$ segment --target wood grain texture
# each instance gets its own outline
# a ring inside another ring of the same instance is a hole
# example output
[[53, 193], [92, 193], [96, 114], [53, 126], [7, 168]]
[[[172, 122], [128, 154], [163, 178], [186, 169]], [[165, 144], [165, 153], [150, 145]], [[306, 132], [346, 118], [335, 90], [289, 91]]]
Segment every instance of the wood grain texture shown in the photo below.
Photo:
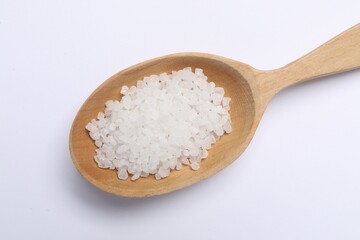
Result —
[[270, 98], [279, 91], [291, 85], [316, 78], [359, 68], [360, 62], [360, 24], [358, 24], [337, 36], [301, 58], [283, 67], [272, 71], [259, 71], [256, 76], [257, 80], [262, 81], [264, 95], [266, 95]]
[[[282, 68], [271, 71], [263, 71], [257, 70], [248, 65], [226, 58], [209, 54], [197, 53], [178, 53], [158, 58], [141, 63], [124, 70], [113, 76], [97, 88], [84, 103], [76, 116], [71, 129], [69, 142], [72, 159], [80, 174], [95, 186], [103, 190], [117, 195], [129, 197], [142, 197], [162, 194], [186, 187], [202, 180], [216, 173], [230, 164], [240, 156], [250, 142], [269, 101], [277, 92], [286, 87], [298, 82], [353, 69], [360, 67], [360, 24], [335, 38], [302, 58]], [[196, 171], [184, 166], [181, 171], [172, 171], [169, 177], [158, 181], [154, 177], [142, 178], [134, 182], [130, 180], [122, 181], [117, 178], [116, 170], [100, 169], [93, 159], [95, 152], [95, 146], [84, 126], [92, 119], [96, 117], [98, 112], [103, 111], [107, 100], [120, 98], [119, 88], [123, 85], [136, 85], [136, 81], [146, 76], [179, 70], [187, 67], [202, 68], [209, 79], [225, 89], [225, 95], [232, 99], [230, 113], [232, 121], [233, 133], [225, 135], [212, 147], [207, 158], [202, 161], [200, 170]]]

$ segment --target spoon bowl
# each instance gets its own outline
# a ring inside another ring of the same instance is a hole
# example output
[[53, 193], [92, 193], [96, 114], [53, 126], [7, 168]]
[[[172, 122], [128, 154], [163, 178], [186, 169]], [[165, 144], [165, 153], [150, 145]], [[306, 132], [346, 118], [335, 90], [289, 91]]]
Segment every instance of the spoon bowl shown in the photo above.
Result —
[[[262, 115], [269, 101], [278, 91], [292, 84], [321, 76], [354, 69], [360, 66], [360, 26], [357, 25], [300, 59], [280, 69], [269, 71], [263, 71], [257, 70], [248, 65], [226, 58], [214, 55], [201, 53], [180, 53], [164, 56], [135, 65], [114, 75], [98, 87], [89, 97], [82, 106], [74, 120], [70, 134], [70, 151], [73, 162], [82, 176], [95, 186], [103, 190], [117, 195], [129, 197], [142, 197], [162, 194], [186, 187], [202, 180], [216, 173], [230, 164], [239, 157], [251, 141]], [[96, 147], [85, 128], [86, 124], [96, 117], [98, 113], [104, 110], [105, 102], [111, 99], [121, 99], [119, 90], [122, 85], [136, 85], [137, 80], [150, 75], [164, 73], [170, 73], [174, 70], [179, 70], [187, 67], [202, 68], [210, 81], [225, 89], [225, 95], [231, 98], [230, 111], [232, 121], [233, 133], [222, 136], [212, 147], [207, 158], [201, 162], [201, 168], [195, 172], [188, 167], [184, 167], [179, 171], [174, 171], [165, 179], [157, 180], [153, 177], [141, 178], [136, 181], [118, 179], [116, 171], [112, 170], [99, 168], [93, 159]], [[347, 48], [340, 47], [345, 43]], [[336, 59], [332, 55], [336, 53]]]
[[[208, 54], [194, 53], [182, 53], [162, 57], [133, 66], [115, 75], [101, 85], [88, 99], [81, 108], [74, 121], [71, 133], [70, 149], [75, 164], [82, 175], [94, 185], [109, 192], [125, 196], [147, 196], [164, 193], [185, 187], [201, 180], [217, 172], [231, 163], [243, 152], [250, 141], [251, 136], [250, 132], [255, 121], [255, 103], [251, 87], [247, 79], [238, 69], [239, 63], [231, 60]], [[119, 87], [123, 85], [134, 86], [137, 81], [145, 76], [182, 69], [189, 66], [196, 68], [202, 68], [210, 81], [214, 81], [216, 85], [224, 87], [226, 95], [232, 99], [230, 114], [232, 119], [233, 133], [225, 134], [217, 143], [213, 145], [206, 160], [202, 161], [201, 168], [196, 172], [187, 167], [183, 167], [181, 171], [172, 171], [169, 177], [158, 181], [154, 177], [141, 178], [136, 181], [127, 180], [122, 182], [118, 179], [116, 171], [112, 170], [99, 168], [93, 159], [96, 147], [84, 126], [100, 112], [104, 110], [105, 102], [110, 99], [120, 99]], [[244, 65], [244, 74], [251, 73], [250, 66]]]

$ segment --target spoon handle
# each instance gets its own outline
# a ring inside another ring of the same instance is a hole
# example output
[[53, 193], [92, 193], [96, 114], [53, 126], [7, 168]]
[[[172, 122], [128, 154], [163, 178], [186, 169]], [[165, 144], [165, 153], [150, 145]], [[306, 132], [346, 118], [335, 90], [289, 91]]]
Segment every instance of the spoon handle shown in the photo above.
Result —
[[293, 84], [312, 79], [324, 76], [338, 73], [355, 69], [360, 67], [360, 24], [357, 24], [306, 55], [295, 61], [279, 69], [271, 71], [267, 71], [260, 73], [258, 77], [263, 81], [263, 86], [270, 95], [274, 95], [279, 91]]

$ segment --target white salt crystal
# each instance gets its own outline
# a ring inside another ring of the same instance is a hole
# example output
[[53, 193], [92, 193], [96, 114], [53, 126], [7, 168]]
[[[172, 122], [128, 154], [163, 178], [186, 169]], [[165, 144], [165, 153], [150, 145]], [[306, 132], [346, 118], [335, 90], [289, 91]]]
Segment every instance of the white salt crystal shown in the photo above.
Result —
[[203, 150], [202, 153], [201, 158], [204, 159], [208, 156], [208, 151], [207, 150]]
[[201, 159], [201, 155], [197, 156], [191, 156], [189, 160], [191, 165], [193, 163], [195, 162], [199, 163]]
[[145, 178], [149, 176], [149, 173], [147, 172], [142, 172], [140, 176], [141, 177]]
[[158, 174], [162, 177], [160, 178], [164, 178], [167, 177], [170, 173], [170, 169], [161, 167], [158, 172]]
[[189, 158], [187, 157], [182, 157], [181, 160], [182, 164], [187, 165], [190, 163], [189, 160]]
[[223, 127], [224, 131], [227, 133], [231, 133], [232, 132], [232, 128], [230, 123], [228, 120], [228, 123], [227, 121]]
[[97, 116], [97, 119], [101, 120], [99, 119], [104, 119], [105, 118], [105, 114], [103, 112], [99, 112]]
[[[90, 132], [91, 132], [95, 133], [97, 130], [98, 129], [96, 125], [92, 123], [88, 123], [85, 128]], [[95, 138], [94, 140], [96, 140]]]
[[140, 172], [136, 172], [136, 173], [132, 175], [131, 180], [134, 181], [138, 179], [140, 177], [141, 173]]
[[118, 170], [118, 178], [122, 180], [126, 180], [128, 178], [128, 174], [127, 170], [122, 168], [123, 169]]
[[197, 162], [193, 162], [193, 164], [192, 162], [190, 166], [192, 170], [198, 170], [200, 168], [200, 164]]
[[177, 164], [177, 159], [171, 159], [173, 160], [169, 161], [169, 168], [173, 170], [173, 168], [174, 170]]
[[195, 74], [200, 77], [203, 76], [203, 70], [199, 68], [195, 68]]
[[197, 156], [199, 153], [199, 148], [198, 148], [194, 146], [190, 149], [189, 153], [191, 157], [192, 156]]
[[174, 169], [179, 170], [181, 170], [182, 166], [182, 162], [181, 161], [177, 161], [176, 168]]
[[218, 128], [214, 130], [215, 134], [220, 137], [221, 136], [224, 134], [224, 129], [222, 128]]
[[203, 142], [201, 146], [202, 148], [207, 150], [211, 148], [212, 141], [211, 143], [212, 139], [209, 137], [207, 137]]
[[106, 124], [106, 119], [104, 118], [103, 118], [99, 119], [99, 121], [97, 123], [99, 128], [104, 128]]
[[161, 166], [162, 164], [161, 169], [167, 169], [171, 166], [170, 165], [169, 161], [162, 161], [161, 164]]
[[183, 155], [187, 157], [190, 155], [189, 151], [190, 150], [186, 149], [184, 150], [183, 151]]
[[100, 133], [98, 132], [92, 131], [94, 132], [91, 132], [89, 133], [91, 138], [94, 140], [99, 140], [100, 136]]
[[122, 102], [125, 109], [129, 109], [131, 106], [131, 99], [130, 97], [125, 95], [126, 96], [122, 97], [121, 103]]
[[97, 140], [96, 139], [95, 144], [99, 149], [102, 145], [102, 142], [100, 140]]
[[211, 141], [210, 140], [211, 144], [214, 144], [216, 141], [215, 137], [213, 137], [215, 136], [211, 134], [209, 137]]
[[[106, 108], [110, 110], [111, 112], [113, 110], [114, 102], [113, 100], [108, 100], [105, 104]], [[106, 111], [105, 114], [107, 117]], [[98, 118], [99, 120], [99, 116], [98, 114]]]
[[127, 93], [129, 89], [128, 86], [124, 85], [121, 89], [120, 93], [124, 95]]
[[215, 105], [220, 105], [223, 97], [221, 94], [215, 92], [215, 94], [214, 92], [211, 96], [211, 99]]
[[224, 106], [228, 106], [231, 100], [229, 97], [224, 97], [222, 100], [222, 105]]
[[225, 90], [224, 92], [224, 88], [220, 87], [215, 87], [214, 92], [222, 96], [224, 96]]
[[208, 89], [210, 93], [213, 93], [215, 89], [215, 83], [214, 82], [210, 82], [208, 85]]

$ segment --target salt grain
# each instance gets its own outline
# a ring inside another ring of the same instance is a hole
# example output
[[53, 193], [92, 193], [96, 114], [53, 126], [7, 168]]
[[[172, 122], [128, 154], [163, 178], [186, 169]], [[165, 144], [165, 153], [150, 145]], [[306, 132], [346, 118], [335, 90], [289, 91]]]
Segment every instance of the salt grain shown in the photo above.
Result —
[[192, 170], [198, 170], [200, 168], [200, 164], [197, 162], [193, 162], [190, 166]]
[[225, 96], [222, 100], [222, 105], [224, 106], [228, 106], [231, 100], [230, 98], [226, 97]]

